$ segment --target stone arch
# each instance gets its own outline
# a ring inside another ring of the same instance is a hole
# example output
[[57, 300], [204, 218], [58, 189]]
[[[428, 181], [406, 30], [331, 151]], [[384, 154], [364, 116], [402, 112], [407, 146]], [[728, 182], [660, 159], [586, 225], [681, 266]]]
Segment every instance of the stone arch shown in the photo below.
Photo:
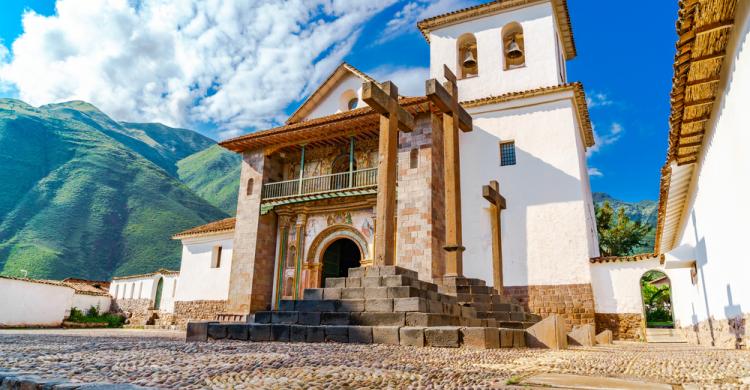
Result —
[[308, 251], [307, 262], [313, 264], [318, 263], [322, 255], [328, 247], [330, 245], [339, 238], [346, 238], [351, 239], [359, 248], [362, 261], [367, 258], [368, 250], [368, 243], [364, 236], [352, 226], [340, 224], [336, 224], [328, 227], [320, 232], [313, 241]]

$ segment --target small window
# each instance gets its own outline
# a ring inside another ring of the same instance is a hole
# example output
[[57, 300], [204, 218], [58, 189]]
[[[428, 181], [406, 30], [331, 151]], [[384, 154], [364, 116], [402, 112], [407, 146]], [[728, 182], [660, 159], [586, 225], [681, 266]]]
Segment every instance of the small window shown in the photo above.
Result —
[[516, 165], [516, 160], [515, 145], [514, 141], [506, 141], [500, 143], [500, 165], [503, 166]]
[[349, 100], [347, 105], [349, 110], [352, 110], [357, 108], [358, 104], [358, 98], [353, 98]]
[[220, 246], [215, 246], [214, 248], [213, 246], [212, 257], [211, 268], [219, 268], [221, 267], [222, 247]]
[[419, 156], [418, 149], [415, 148], [410, 150], [410, 169], [414, 169], [418, 168], [418, 163], [419, 159], [418, 158]]
[[254, 179], [250, 178], [247, 183], [246, 194], [247, 196], [251, 196], [253, 193]]

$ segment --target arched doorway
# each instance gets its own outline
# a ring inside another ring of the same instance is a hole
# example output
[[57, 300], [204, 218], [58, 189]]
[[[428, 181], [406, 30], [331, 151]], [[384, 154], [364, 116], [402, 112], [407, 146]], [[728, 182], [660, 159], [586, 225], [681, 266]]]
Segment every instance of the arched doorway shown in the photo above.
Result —
[[341, 237], [332, 242], [325, 250], [321, 258], [322, 268], [322, 277], [321, 283], [325, 286], [325, 279], [329, 277], [346, 277], [348, 273], [348, 268], [360, 267], [361, 253], [359, 246], [353, 240]]
[[646, 328], [674, 328], [672, 307], [671, 290], [671, 283], [668, 276], [664, 272], [656, 270], [645, 271], [640, 280], [640, 284]]
[[161, 276], [158, 281], [157, 286], [155, 297], [154, 305], [153, 306], [155, 310], [159, 310], [163, 291], [163, 279]]

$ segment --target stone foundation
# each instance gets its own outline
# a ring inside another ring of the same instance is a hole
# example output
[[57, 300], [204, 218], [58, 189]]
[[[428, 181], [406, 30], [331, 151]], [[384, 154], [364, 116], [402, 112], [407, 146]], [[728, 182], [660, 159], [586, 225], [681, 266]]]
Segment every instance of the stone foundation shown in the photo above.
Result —
[[596, 332], [599, 333], [605, 330], [611, 330], [614, 339], [621, 340], [644, 340], [645, 338], [643, 331], [643, 319], [641, 313], [595, 313]]
[[505, 294], [515, 299], [526, 311], [546, 317], [552, 314], [558, 314], [565, 320], [566, 332], [570, 332], [575, 325], [595, 324], [593, 291], [590, 284], [570, 284], [568, 285], [548, 285], [514, 286], [504, 287]]
[[197, 301], [177, 301], [175, 302], [173, 323], [178, 326], [182, 326], [186, 325], [188, 321], [200, 321], [215, 320], [217, 315], [226, 311], [227, 301], [221, 300], [201, 300]]
[[129, 325], [140, 326], [146, 325], [149, 315], [149, 310], [152, 304], [149, 299], [113, 299], [110, 312], [124, 314], [129, 320]]
[[729, 349], [747, 349], [750, 342], [750, 332], [747, 327], [750, 327], [750, 313], [746, 313], [730, 320], [724, 319], [718, 320], [714, 319], [702, 321], [697, 324], [687, 327], [678, 327], [683, 333], [688, 343], [699, 345], [712, 346]]

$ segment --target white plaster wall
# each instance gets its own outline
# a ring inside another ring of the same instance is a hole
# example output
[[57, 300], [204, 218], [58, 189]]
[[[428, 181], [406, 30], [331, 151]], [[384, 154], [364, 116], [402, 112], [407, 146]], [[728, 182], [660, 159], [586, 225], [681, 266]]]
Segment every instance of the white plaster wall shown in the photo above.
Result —
[[748, 101], [750, 103], [750, 2], [738, 2], [733, 33], [727, 49], [721, 84], [724, 94], [716, 102], [708, 127], [702, 155], [699, 159], [691, 185], [689, 202], [682, 232], [675, 248], [667, 255], [667, 261], [695, 260], [698, 268], [698, 284], [691, 285], [688, 270], [675, 287], [675, 296], [681, 300], [675, 308], [676, 316], [683, 327], [703, 321], [710, 317], [717, 319], [732, 318], [741, 313], [750, 313], [750, 263], [747, 252], [748, 230], [745, 226], [750, 217], [750, 154], [748, 148], [750, 141]]
[[[572, 92], [561, 92], [556, 94], [469, 109], [474, 121], [474, 131], [460, 134], [463, 238], [466, 249], [464, 256], [464, 271], [467, 276], [492, 281], [491, 220], [489, 204], [481, 195], [481, 188], [492, 180], [499, 180], [501, 193], [507, 200], [507, 209], [502, 212], [503, 267], [505, 286], [574, 284], [590, 282], [589, 258], [597, 255], [589, 213], [592, 208], [585, 159], [580, 157], [585, 153], [572, 100]], [[499, 144], [500, 140], [515, 140], [517, 165], [500, 167]]]
[[[70, 308], [74, 307], [80, 310], [85, 313], [90, 307], [97, 307], [100, 313], [105, 313], [109, 311], [111, 304], [112, 299], [110, 296], [94, 295], [83, 294], [75, 293], [72, 298], [72, 302]], [[66, 316], [71, 312], [68, 309]]]
[[[430, 32], [430, 77], [443, 81], [443, 64], [447, 65], [457, 76], [458, 59], [457, 40], [463, 33], [472, 33], [476, 36], [479, 73], [477, 77], [460, 80], [458, 84], [460, 101], [500, 95], [512, 91], [521, 91], [546, 86], [557, 85], [565, 81], [560, 77], [566, 75], [558, 59], [558, 49], [561, 45], [555, 43], [557, 26], [552, 5], [548, 2], [444, 27]], [[504, 70], [504, 59], [502, 43], [502, 27], [512, 22], [520, 23], [524, 33], [525, 57], [525, 66], [517, 69]]]
[[[228, 300], [229, 284], [233, 252], [233, 232], [222, 234], [183, 240], [182, 261], [175, 299], [177, 301], [216, 300]], [[219, 268], [211, 268], [213, 246], [222, 246], [222, 260]]]
[[594, 295], [596, 313], [643, 313], [640, 280], [644, 273], [650, 270], [660, 270], [672, 278], [673, 270], [664, 270], [660, 264], [658, 257], [646, 260], [627, 262], [616, 262], [591, 264], [592, 287]]
[[69, 287], [46, 284], [10, 279], [0, 278], [0, 326], [59, 326], [69, 311], [73, 300], [74, 290]]
[[[152, 299], [155, 294], [155, 280], [153, 276], [149, 275], [144, 277], [121, 279], [116, 279], [111, 282], [109, 291], [111, 295], [117, 299]], [[116, 297], [114, 294], [116, 289], [118, 289]]]
[[348, 110], [347, 104], [349, 99], [341, 99], [347, 91], [352, 91], [360, 99], [357, 108], [362, 107], [367, 105], [361, 100], [362, 84], [364, 80], [353, 74], [349, 73], [341, 79], [317, 105], [305, 118], [305, 120], [314, 119]]
[[[178, 275], [165, 275], [163, 284], [161, 300], [160, 305], [160, 311], [170, 313], [174, 312], [174, 304], [176, 296], [176, 288], [179, 283], [175, 283], [179, 279]], [[156, 292], [156, 287], [158, 282], [158, 278], [154, 285], [153, 297], [152, 300], [156, 299], [155, 298]]]

